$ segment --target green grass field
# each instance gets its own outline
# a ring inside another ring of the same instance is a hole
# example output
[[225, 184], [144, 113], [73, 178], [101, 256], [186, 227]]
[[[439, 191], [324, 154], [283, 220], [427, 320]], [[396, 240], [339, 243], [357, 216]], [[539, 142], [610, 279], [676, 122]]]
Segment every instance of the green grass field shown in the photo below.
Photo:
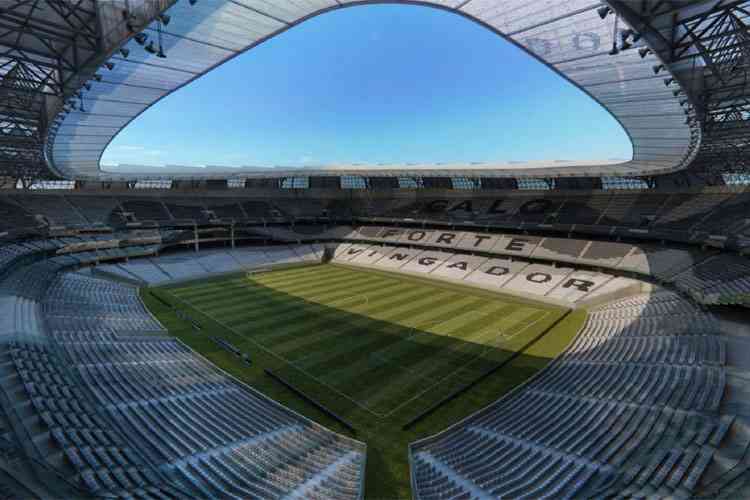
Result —
[[[292, 268], [254, 275], [236, 275], [155, 289], [143, 294], [147, 305], [174, 334], [227, 371], [297, 411], [342, 433], [342, 427], [262, 372], [268, 368], [352, 423], [358, 431], [356, 437], [368, 443], [367, 498], [409, 498], [407, 443], [440, 430], [497, 399], [500, 395], [540, 370], [570, 342], [586, 316], [584, 312], [573, 312], [551, 329], [567, 310], [462, 286], [408, 276], [328, 264]], [[455, 390], [475, 381], [484, 373], [501, 364], [505, 366], [407, 431], [401, 430], [402, 425]], [[252, 357], [253, 365], [249, 367], [209, 339], [212, 335], [222, 337]], [[190, 315], [203, 327], [198, 331], [153, 297], [152, 293]]]

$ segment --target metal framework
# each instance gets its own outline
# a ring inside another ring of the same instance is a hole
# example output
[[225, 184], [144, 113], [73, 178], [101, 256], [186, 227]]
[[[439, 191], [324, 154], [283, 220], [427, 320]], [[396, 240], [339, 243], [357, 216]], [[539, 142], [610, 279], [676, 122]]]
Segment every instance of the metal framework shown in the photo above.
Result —
[[737, 0], [698, 1], [664, 1], [634, 2], [614, 1], [609, 3], [635, 26], [643, 26], [650, 43], [680, 82], [685, 95], [684, 106], [687, 120], [702, 131], [701, 145], [695, 160], [689, 166], [690, 172], [706, 177], [714, 177], [722, 173], [747, 172], [750, 165], [747, 155], [750, 132], [748, 121], [750, 114], [750, 89], [747, 70], [750, 66], [750, 38], [748, 28], [750, 2]]
[[100, 36], [98, 32], [96, 5], [94, 0], [61, 1], [57, 0], [10, 0], [0, 3], [0, 176], [20, 178], [26, 181], [50, 174], [44, 159], [43, 145], [49, 131], [48, 120], [50, 110], [78, 91], [80, 84], [79, 77], [87, 67], [95, 66], [97, 56], [101, 54]]
[[[588, 0], [423, 0], [389, 0], [444, 9], [473, 20], [518, 45], [603, 105], [622, 125], [633, 143], [633, 160], [626, 162], [460, 165], [339, 166], [305, 171], [306, 175], [517, 177], [531, 178], [621, 176], [644, 177], [686, 170], [702, 176], [723, 172], [747, 172], [748, 117], [750, 113], [747, 76], [750, 53], [747, 25], [749, 0], [613, 0], [599, 3]], [[278, 177], [300, 175], [295, 169], [246, 169], [170, 170], [123, 174], [102, 172], [99, 163], [102, 152], [121, 129], [155, 102], [231, 58], [312, 17], [337, 9], [382, 1], [372, 0], [259, 1], [255, 0], [7, 0], [0, 7], [0, 179], [74, 178], [84, 180], [126, 180], [161, 177], [181, 178]]]

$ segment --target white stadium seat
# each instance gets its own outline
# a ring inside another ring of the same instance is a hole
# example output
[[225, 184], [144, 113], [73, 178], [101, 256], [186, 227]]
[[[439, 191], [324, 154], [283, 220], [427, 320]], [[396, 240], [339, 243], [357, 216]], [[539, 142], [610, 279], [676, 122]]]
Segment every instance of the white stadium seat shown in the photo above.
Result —
[[504, 286], [518, 273], [527, 267], [529, 263], [505, 259], [491, 258], [482, 263], [477, 269], [466, 277], [464, 281], [495, 289], [498, 289]]
[[456, 280], [460, 280], [465, 278], [488, 260], [486, 257], [461, 254], [455, 254], [444, 262], [444, 263], [432, 272], [433, 276], [439, 277], [443, 277]]
[[450, 253], [430, 250], [426, 250], [418, 254], [400, 269], [407, 272], [426, 273], [432, 272], [454, 255]]
[[390, 254], [395, 248], [395, 247], [388, 246], [372, 245], [347, 262], [354, 264], [371, 265], [375, 264], [381, 259]]
[[530, 264], [521, 271], [512, 279], [505, 284], [504, 288], [522, 293], [529, 293], [540, 296], [545, 296], [572, 273], [574, 269], [568, 268], [557, 268], [545, 265], [537, 264]]

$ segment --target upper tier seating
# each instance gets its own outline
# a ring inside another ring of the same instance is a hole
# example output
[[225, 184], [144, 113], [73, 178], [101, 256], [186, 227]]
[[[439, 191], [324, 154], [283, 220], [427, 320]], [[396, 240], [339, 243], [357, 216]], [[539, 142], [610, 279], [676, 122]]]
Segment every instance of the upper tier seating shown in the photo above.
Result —
[[411, 444], [412, 475], [416, 499], [477, 497], [538, 498], [605, 497], [621, 493], [624, 497], [691, 495], [728, 431], [727, 419], [718, 415], [726, 381], [723, 367], [725, 353], [722, 340], [714, 334], [715, 320], [669, 291], [651, 295], [642, 295], [605, 304], [592, 313], [585, 327], [566, 352], [531, 381], [490, 406], [438, 435]]
[[218, 219], [235, 220], [247, 219], [248, 217], [240, 205], [239, 200], [233, 200], [224, 198], [212, 199], [208, 198], [204, 200], [206, 208]]
[[165, 206], [159, 199], [139, 198], [121, 199], [120, 204], [123, 213], [132, 213], [138, 221], [165, 221], [171, 219], [170, 215]]
[[64, 196], [56, 196], [35, 196], [19, 197], [18, 200], [31, 214], [44, 216], [53, 226], [75, 226], [88, 225], [88, 221], [82, 215]]
[[112, 196], [97, 196], [67, 195], [66, 200], [80, 212], [88, 221], [91, 225], [102, 224], [107, 224], [110, 220], [111, 214], [116, 211], [122, 211], [116, 198]]
[[745, 209], [750, 193], [734, 188], [713, 188], [702, 191], [673, 193], [650, 190], [622, 192], [608, 191], [547, 191], [473, 192], [461, 198], [459, 192], [442, 199], [428, 193], [412, 198], [315, 198], [303, 196], [243, 199], [214, 196], [209, 192], [198, 201], [188, 198], [184, 194], [146, 193], [137, 197], [106, 195], [75, 191], [66, 192], [57, 214], [55, 204], [62, 196], [56, 193], [10, 193], [3, 198], [0, 208], [6, 215], [0, 230], [36, 228], [39, 224], [32, 215], [39, 213], [55, 224], [78, 225], [83, 217], [91, 224], [123, 224], [122, 213], [132, 214], [137, 221], [154, 221], [167, 224], [175, 220], [206, 221], [211, 215], [221, 220], [282, 222], [322, 217], [336, 218], [389, 219], [478, 224], [519, 229], [549, 229], [598, 234], [619, 234], [637, 238], [664, 239], [695, 244], [707, 241], [733, 248], [750, 247], [750, 220]]
[[206, 219], [206, 208], [201, 199], [176, 199], [170, 198], [164, 202], [171, 218], [178, 220], [184, 219], [201, 220]]
[[40, 225], [33, 215], [12, 200], [4, 200], [0, 199], [0, 232], [13, 231], [11, 230], [34, 228]]

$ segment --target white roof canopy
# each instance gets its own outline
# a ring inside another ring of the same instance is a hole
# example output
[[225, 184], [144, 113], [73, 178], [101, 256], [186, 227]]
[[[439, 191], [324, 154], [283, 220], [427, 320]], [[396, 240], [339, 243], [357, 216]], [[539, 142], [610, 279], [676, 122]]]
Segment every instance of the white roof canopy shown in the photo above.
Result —
[[[432, 0], [423, 2], [388, 2], [419, 4], [448, 10], [472, 19], [521, 47], [577, 86], [611, 112], [629, 135], [633, 148], [632, 160], [625, 162], [537, 162], [525, 164], [411, 165], [372, 166], [336, 165], [304, 170], [306, 174], [340, 175], [350, 173], [379, 175], [417, 171], [422, 175], [431, 170], [461, 175], [506, 176], [548, 176], [649, 175], [680, 170], [691, 161], [700, 143], [699, 132], [689, 126], [674, 88], [664, 84], [665, 74], [655, 75], [652, 67], [660, 61], [652, 54], [642, 58], [636, 46], [612, 53], [613, 42], [621, 48], [628, 27], [613, 14], [600, 17], [601, 2], [587, 0]], [[100, 168], [100, 156], [114, 136], [132, 120], [154, 103], [234, 56], [247, 50], [307, 19], [334, 9], [378, 2], [333, 0], [200, 0], [194, 4], [180, 0], [167, 9], [170, 21], [161, 31], [166, 59], [148, 52], [133, 39], [124, 44], [130, 53], [126, 59], [116, 52], [110, 60], [114, 65], [112, 70], [101, 69], [102, 81], [94, 82], [84, 98], [85, 111], [75, 110], [66, 114], [55, 135], [48, 159], [52, 167], [65, 176], [83, 179], [119, 178], [123, 172], [104, 173]], [[228, 168], [184, 169], [167, 167], [159, 172], [174, 177], [216, 177], [269, 175], [269, 170]], [[158, 37], [156, 21], [142, 30], [155, 44]], [[276, 176], [300, 170], [282, 169], [273, 171]], [[582, 148], [586, 145], [586, 136], [580, 138]]]

